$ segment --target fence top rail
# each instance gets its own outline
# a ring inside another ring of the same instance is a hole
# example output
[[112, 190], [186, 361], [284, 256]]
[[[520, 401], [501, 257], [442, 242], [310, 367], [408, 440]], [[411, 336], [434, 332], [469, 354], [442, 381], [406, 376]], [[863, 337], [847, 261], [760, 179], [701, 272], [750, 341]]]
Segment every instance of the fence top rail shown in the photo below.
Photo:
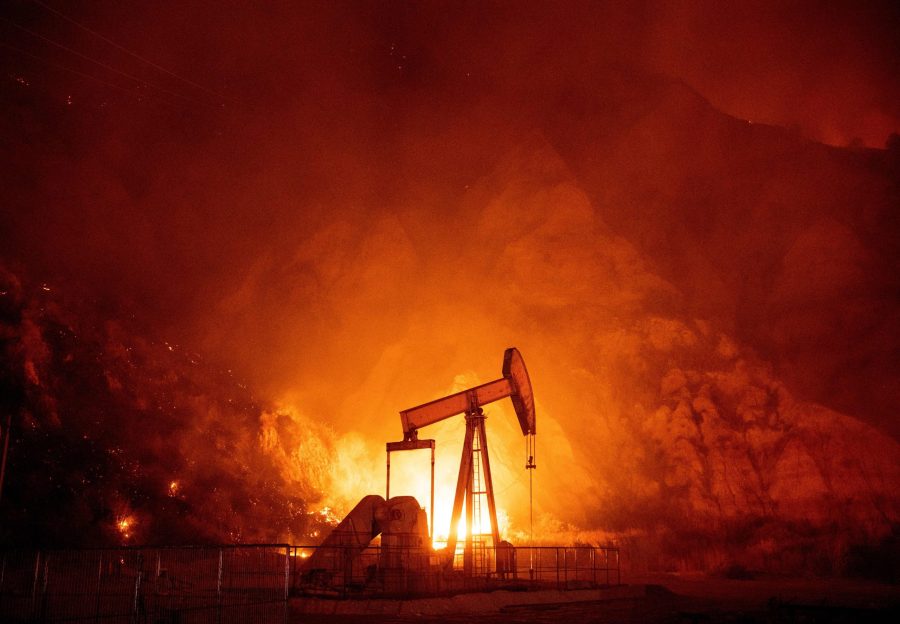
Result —
[[0, 547], [0, 553], [69, 552], [109, 552], [132, 551], [163, 550], [221, 550], [284, 549], [297, 548], [288, 544], [266, 544], [215, 544], [201, 545], [197, 544], [189, 545], [140, 545], [97, 547], [62, 547], [58, 546], [50, 547]]
[[[157, 545], [153, 544], [120, 546], [96, 547], [7, 547], [0, 546], [0, 553], [6, 554], [10, 553], [95, 552], [114, 552], [182, 550], [204, 551], [217, 550], [250, 550], [269, 549], [288, 550], [345, 549], [349, 548], [358, 549], [355, 545], [339, 545], [305, 544], [295, 545], [280, 543], [261, 543], [259, 544], [213, 544]], [[617, 552], [621, 549], [617, 546], [572, 545], [566, 546], [536, 545], [514, 546], [517, 551], [554, 551], [593, 550]], [[420, 546], [371, 544], [365, 549], [389, 548], [393, 550], [427, 550], [427, 546]], [[490, 546], [491, 550], [502, 550], [503, 546]], [[435, 549], [436, 553], [441, 549]]]
[[[370, 544], [364, 547], [352, 544], [335, 544], [331, 545], [320, 544], [316, 545], [291, 545], [290, 548], [294, 550], [301, 549], [311, 550], [322, 549], [350, 549], [355, 550], [388, 548], [394, 550], [427, 550], [428, 546]], [[599, 550], [615, 552], [619, 551], [621, 547], [615, 546], [592, 546], [588, 545], [568, 546], [544, 546], [512, 546], [516, 550], [536, 550], [559, 551], [564, 550], [568, 551], [581, 550]], [[478, 548], [486, 548], [489, 550], [502, 550], [509, 547], [501, 546], [478, 546]], [[435, 553], [443, 549], [434, 549]]]

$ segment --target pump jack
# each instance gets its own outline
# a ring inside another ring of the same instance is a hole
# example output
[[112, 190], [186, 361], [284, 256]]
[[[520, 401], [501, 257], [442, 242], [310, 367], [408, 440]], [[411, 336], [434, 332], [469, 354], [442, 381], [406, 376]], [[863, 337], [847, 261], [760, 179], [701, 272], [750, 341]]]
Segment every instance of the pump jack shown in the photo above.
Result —
[[[346, 584], [352, 579], [356, 563], [376, 537], [382, 537], [378, 564], [384, 591], [406, 591], [409, 587], [429, 581], [435, 555], [445, 571], [452, 571], [456, 552], [458, 526], [464, 501], [466, 505], [466, 537], [463, 562], [464, 575], [473, 573], [473, 507], [478, 495], [487, 498], [495, 557], [492, 572], [488, 554], [478, 571], [503, 577], [516, 570], [515, 551], [509, 543], [500, 542], [482, 406], [510, 396], [523, 433], [526, 437], [526, 469], [534, 469], [535, 410], [531, 384], [522, 358], [517, 349], [509, 347], [504, 354], [502, 378], [401, 412], [404, 440], [387, 444], [387, 494], [386, 498], [373, 494], [365, 496], [325, 538], [300, 568], [303, 577], [315, 587], [342, 578]], [[459, 414], [465, 414], [466, 431], [447, 545], [442, 556], [432, 550], [434, 505], [434, 440], [418, 440], [418, 429]], [[396, 450], [431, 449], [431, 535], [429, 535], [426, 514], [412, 496], [390, 497], [390, 453]], [[483, 491], [475, 490], [478, 485], [483, 486]], [[490, 552], [482, 548], [479, 553]]]
[[[434, 518], [434, 440], [418, 440], [418, 429], [460, 414], [465, 414], [466, 430], [446, 549], [448, 567], [452, 567], [458, 539], [457, 530], [464, 500], [466, 508], [466, 538], [464, 550], [464, 570], [471, 571], [473, 548], [473, 504], [476, 496], [484, 495], [487, 501], [494, 549], [498, 549], [505, 544], [500, 541], [490, 464], [483, 406], [507, 397], [511, 399], [523, 434], [526, 438], [526, 469], [534, 469], [534, 438], [536, 431], [536, 419], [532, 389], [523, 358], [516, 348], [509, 348], [505, 351], [501, 378], [400, 412], [404, 438], [401, 442], [387, 442], [387, 498], [390, 492], [390, 452], [395, 451], [431, 448], [431, 535], [433, 539]], [[498, 556], [496, 562], [497, 572], [502, 573], [504, 565]], [[476, 491], [477, 481], [481, 481], [484, 491]]]

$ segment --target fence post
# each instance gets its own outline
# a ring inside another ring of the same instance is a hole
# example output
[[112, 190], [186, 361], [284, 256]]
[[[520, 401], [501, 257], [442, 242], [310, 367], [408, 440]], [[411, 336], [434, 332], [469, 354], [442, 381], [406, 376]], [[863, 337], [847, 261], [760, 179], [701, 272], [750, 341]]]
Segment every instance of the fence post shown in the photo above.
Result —
[[35, 564], [33, 578], [31, 613], [33, 618], [37, 619], [37, 592], [41, 559], [41, 552], [37, 551], [35, 555]]
[[135, 624], [139, 621], [141, 605], [140, 594], [142, 575], [142, 551], [137, 552], [136, 564], [134, 592], [132, 607], [132, 620]]
[[220, 546], [219, 550], [216, 595], [216, 620], [217, 624], [221, 622], [222, 592], [223, 566], [223, 550]]
[[101, 599], [102, 580], [103, 560], [103, 551], [99, 551], [98, 560], [97, 591], [95, 605], [95, 622], [99, 622]]
[[0, 614], [4, 613], [2, 609], [4, 590], [5, 582], [5, 572], [7, 561], [7, 554], [9, 553], [4, 552], [3, 555], [2, 569], [0, 569]]
[[287, 623], [288, 615], [289, 594], [291, 579], [291, 569], [293, 564], [291, 554], [292, 546], [285, 546], [285, 553], [284, 576], [284, 597], [283, 622]]
[[300, 556], [300, 550], [295, 546], [287, 546], [288, 562], [285, 566], [289, 569], [290, 585], [296, 585], [297, 565], [296, 559]]
[[47, 602], [47, 591], [49, 579], [49, 562], [50, 558], [49, 553], [46, 553], [44, 557], [43, 568], [43, 577], [41, 585], [41, 609], [40, 620], [43, 621], [46, 619]]
[[560, 577], [559, 554], [559, 547], [555, 548], [556, 575], [557, 585], [557, 589], [560, 589]]
[[616, 558], [617, 580], [617, 585], [621, 585], [621, 576], [620, 565], [619, 550], [617, 547], [616, 552]]
[[609, 548], [604, 548], [602, 552], [606, 553], [606, 585], [609, 586]]

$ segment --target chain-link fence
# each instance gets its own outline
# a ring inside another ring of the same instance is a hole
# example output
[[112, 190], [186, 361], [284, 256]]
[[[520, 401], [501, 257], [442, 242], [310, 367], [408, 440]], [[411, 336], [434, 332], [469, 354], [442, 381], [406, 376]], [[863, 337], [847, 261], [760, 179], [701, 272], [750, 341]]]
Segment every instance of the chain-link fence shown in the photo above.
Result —
[[375, 545], [364, 548], [270, 545], [245, 546], [155, 547], [85, 550], [0, 551], [0, 622], [131, 624], [266, 624], [286, 621], [289, 594], [343, 597], [408, 597], [502, 588], [535, 589], [577, 589], [620, 584], [619, 550], [613, 547], [509, 547], [472, 549], [468, 562], [460, 550], [451, 565], [442, 553], [421, 548]]
[[249, 546], [172, 547], [81, 550], [0, 551], [0, 622], [92, 622], [107, 624], [177, 623], [182, 624], [230, 624], [283, 622], [286, 618], [291, 567], [290, 548], [285, 545], [255, 545]]
[[539, 546], [541, 547], [520, 547], [515, 549], [510, 565], [516, 577], [539, 583], [551, 585], [563, 590], [617, 585], [621, 584], [621, 574], [618, 548], [585, 546], [559, 547]]
[[347, 597], [400, 597], [447, 594], [501, 588], [534, 589], [549, 588], [565, 590], [603, 587], [621, 584], [619, 548], [590, 546], [556, 547], [549, 546], [515, 547], [503, 546], [496, 548], [476, 544], [467, 557], [460, 548], [450, 565], [442, 553], [422, 548], [372, 545], [364, 548], [349, 546], [295, 546], [291, 548], [292, 590], [296, 595]]

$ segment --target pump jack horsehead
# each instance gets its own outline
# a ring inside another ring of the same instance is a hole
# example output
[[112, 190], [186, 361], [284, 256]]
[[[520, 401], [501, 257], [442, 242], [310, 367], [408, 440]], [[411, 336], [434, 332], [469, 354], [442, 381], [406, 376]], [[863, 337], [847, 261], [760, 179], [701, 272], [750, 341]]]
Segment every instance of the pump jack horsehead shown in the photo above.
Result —
[[[536, 419], [532, 387], [522, 356], [516, 348], [509, 348], [505, 351], [501, 378], [400, 412], [404, 441], [387, 443], [387, 499], [390, 492], [390, 452], [395, 451], [431, 448], [431, 538], [434, 528], [434, 439], [418, 440], [418, 429], [463, 413], [466, 421], [466, 430], [452, 512], [448, 540], [445, 552], [447, 556], [445, 566], [452, 567], [458, 539], [457, 530], [464, 502], [466, 509], [466, 535], [463, 561], [465, 571], [471, 571], [473, 556], [473, 508], [476, 497], [482, 495], [486, 498], [490, 521], [490, 535], [497, 553], [496, 572], [501, 573], [508, 569], [509, 562], [504, 562], [503, 552], [511, 553], [511, 545], [500, 541], [490, 464], [483, 406], [507, 397], [511, 400], [523, 434], [526, 438], [526, 469], [534, 469], [534, 437], [536, 433]], [[484, 487], [480, 492], [474, 489], [479, 486]]]

